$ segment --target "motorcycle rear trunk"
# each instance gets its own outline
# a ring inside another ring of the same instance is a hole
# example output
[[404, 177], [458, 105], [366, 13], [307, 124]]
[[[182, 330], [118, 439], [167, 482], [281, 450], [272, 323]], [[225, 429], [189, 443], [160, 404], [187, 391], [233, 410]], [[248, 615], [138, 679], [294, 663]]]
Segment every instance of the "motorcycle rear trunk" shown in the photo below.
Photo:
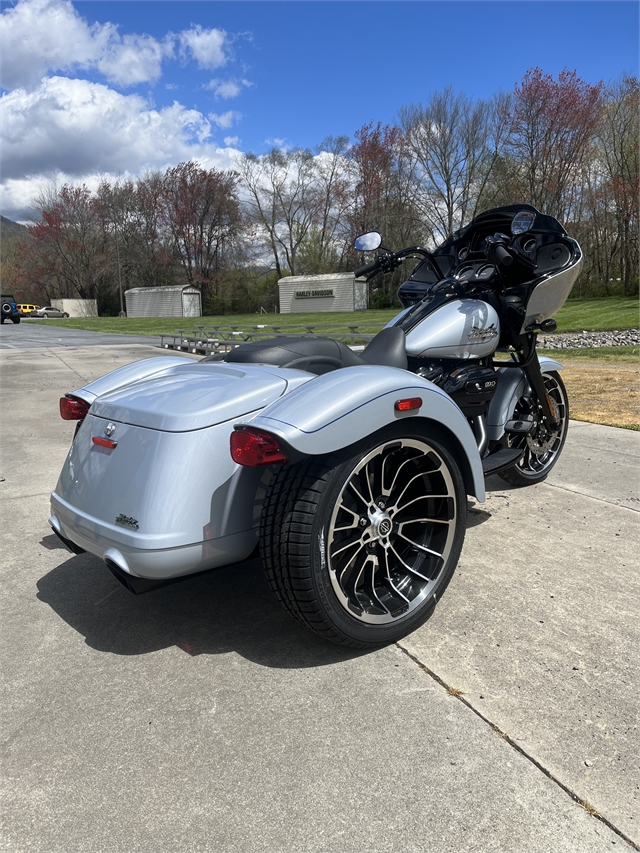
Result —
[[[104, 395], [94, 402], [74, 441], [52, 497], [52, 525], [60, 536], [114, 564], [126, 574], [160, 580], [245, 559], [257, 544], [257, 526], [263, 494], [260, 485], [265, 469], [239, 467], [229, 454], [229, 435], [234, 420], [263, 409], [266, 405], [312, 377], [302, 372], [186, 362], [158, 376]], [[113, 448], [94, 442], [107, 436]]]

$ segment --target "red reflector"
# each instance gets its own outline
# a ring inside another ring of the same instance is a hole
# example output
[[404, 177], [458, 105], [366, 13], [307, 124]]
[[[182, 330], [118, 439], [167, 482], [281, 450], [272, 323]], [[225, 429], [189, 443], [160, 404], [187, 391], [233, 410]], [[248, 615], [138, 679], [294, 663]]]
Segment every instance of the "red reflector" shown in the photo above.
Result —
[[95, 436], [92, 438], [92, 442], [97, 445], [109, 448], [109, 449], [113, 449], [117, 446], [117, 442], [110, 439]]
[[287, 458], [274, 437], [267, 433], [257, 429], [248, 428], [232, 431], [230, 438], [230, 449], [233, 460], [239, 464], [252, 467], [271, 464], [285, 463]]
[[410, 398], [396, 401], [395, 406], [395, 411], [406, 411], [419, 409], [422, 406], [423, 402], [422, 398], [418, 397]]
[[60, 398], [60, 412], [62, 419], [69, 420], [83, 420], [89, 411], [90, 406], [86, 401], [69, 396]]

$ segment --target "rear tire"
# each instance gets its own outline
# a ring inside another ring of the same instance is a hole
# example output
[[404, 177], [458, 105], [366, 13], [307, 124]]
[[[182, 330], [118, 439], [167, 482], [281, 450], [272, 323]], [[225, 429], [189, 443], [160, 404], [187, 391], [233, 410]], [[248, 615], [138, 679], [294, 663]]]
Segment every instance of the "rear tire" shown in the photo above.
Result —
[[369, 650], [395, 641], [419, 627], [428, 618], [454, 573], [464, 540], [466, 517], [466, 492], [457, 463], [440, 438], [397, 423], [345, 451], [325, 457], [316, 457], [279, 469], [272, 480], [263, 505], [260, 534], [260, 547], [267, 580], [280, 603], [299, 621], [324, 638], [341, 645]]
[[542, 377], [553, 407], [555, 416], [560, 423], [558, 430], [550, 433], [545, 429], [540, 409], [532, 413], [528, 402], [523, 397], [515, 407], [513, 418], [523, 414], [533, 414], [535, 421], [534, 427], [529, 435], [513, 437], [509, 445], [513, 447], [523, 447], [525, 452], [521, 459], [513, 466], [497, 473], [500, 477], [512, 485], [519, 487], [530, 485], [544, 481], [558, 460], [566, 439], [569, 420], [569, 407], [566, 389], [560, 375], [555, 372], [543, 373]]
[[16, 318], [12, 318], [12, 322], [15, 324], [19, 324], [21, 319], [22, 318], [18, 317]]

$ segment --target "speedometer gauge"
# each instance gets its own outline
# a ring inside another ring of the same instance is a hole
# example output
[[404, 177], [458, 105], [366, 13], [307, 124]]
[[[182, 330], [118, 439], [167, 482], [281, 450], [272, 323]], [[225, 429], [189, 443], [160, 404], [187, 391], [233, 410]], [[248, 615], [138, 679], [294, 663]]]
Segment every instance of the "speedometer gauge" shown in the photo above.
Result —
[[481, 280], [487, 280], [491, 278], [495, 274], [496, 270], [495, 266], [491, 264], [487, 264], [480, 268], [476, 274], [477, 278]]

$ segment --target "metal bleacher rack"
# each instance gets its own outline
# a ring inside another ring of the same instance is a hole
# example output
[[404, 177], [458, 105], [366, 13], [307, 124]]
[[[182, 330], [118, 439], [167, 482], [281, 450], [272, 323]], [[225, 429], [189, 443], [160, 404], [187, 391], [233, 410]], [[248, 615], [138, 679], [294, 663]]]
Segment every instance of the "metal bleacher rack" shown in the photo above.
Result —
[[355, 347], [368, 343], [385, 324], [381, 323], [368, 323], [364, 324], [316, 324], [236, 326], [198, 326], [190, 330], [178, 329], [172, 334], [160, 335], [162, 348], [202, 355], [209, 355], [226, 352], [245, 342], [278, 337], [329, 337], [344, 342]]

